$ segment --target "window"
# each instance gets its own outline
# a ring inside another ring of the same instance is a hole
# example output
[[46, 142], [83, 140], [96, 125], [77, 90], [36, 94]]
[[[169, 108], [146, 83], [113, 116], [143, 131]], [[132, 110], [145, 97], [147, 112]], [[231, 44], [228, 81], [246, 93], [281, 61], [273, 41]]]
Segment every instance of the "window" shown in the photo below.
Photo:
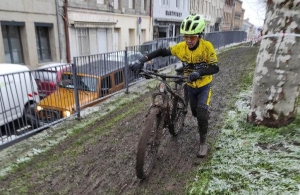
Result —
[[112, 88], [111, 77], [109, 76], [102, 78], [101, 83], [101, 97], [106, 95], [109, 94], [109, 89], [110, 89]]
[[89, 77], [83, 76], [79, 76], [77, 79], [78, 83], [77, 86], [79, 90], [88, 91], [97, 92], [97, 80], [98, 79]]
[[165, 6], [169, 6], [169, 0], [161, 0], [162, 5]]
[[205, 12], [208, 16], [209, 14], [209, 2], [206, 2], [206, 10]]
[[[49, 37], [49, 27], [43, 25], [39, 26], [39, 24], [36, 24], [35, 30], [36, 32], [36, 42], [38, 58], [39, 62], [47, 61], [51, 61], [51, 53]], [[46, 23], [45, 25], [47, 25]]]
[[90, 50], [89, 52], [89, 41], [88, 28], [79, 28], [77, 29], [78, 33], [78, 41], [79, 55], [84, 55], [89, 54]]
[[180, 1], [182, 0], [176, 0], [176, 8], [180, 8]]
[[131, 9], [135, 9], [135, 0], [128, 0], [129, 4], [128, 7]]
[[[98, 82], [97, 78], [95, 78], [84, 76], [78, 76], [76, 77], [77, 83], [77, 89], [80, 90], [86, 91], [97, 92], [97, 82]], [[74, 89], [75, 86], [73, 84], [73, 75], [67, 74], [63, 74], [62, 77], [60, 84], [60, 87]]]
[[4, 48], [5, 58], [6, 63], [13, 63], [24, 64], [24, 59], [22, 45], [20, 33], [20, 26], [15, 25], [11, 25], [7, 24], [9, 25], [3, 25], [1, 26], [3, 39]]
[[123, 71], [119, 71], [115, 73], [114, 72], [115, 86], [116, 86], [123, 83], [124, 79], [123, 81]]
[[114, 9], [119, 10], [120, 8], [119, 4], [120, 5], [121, 5], [120, 0], [113, 0], [113, 5]]
[[144, 0], [144, 10], [147, 10], [147, 0]]

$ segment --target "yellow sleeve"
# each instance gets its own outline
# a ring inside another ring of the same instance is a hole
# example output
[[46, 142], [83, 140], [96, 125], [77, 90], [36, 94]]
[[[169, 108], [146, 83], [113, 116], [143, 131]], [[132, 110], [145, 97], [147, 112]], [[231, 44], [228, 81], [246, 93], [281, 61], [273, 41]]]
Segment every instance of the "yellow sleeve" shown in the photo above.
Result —
[[218, 62], [218, 61], [217, 57], [216, 52], [211, 42], [207, 41], [207, 47], [209, 52], [208, 56], [209, 60], [208, 58], [208, 64], [213, 64]]

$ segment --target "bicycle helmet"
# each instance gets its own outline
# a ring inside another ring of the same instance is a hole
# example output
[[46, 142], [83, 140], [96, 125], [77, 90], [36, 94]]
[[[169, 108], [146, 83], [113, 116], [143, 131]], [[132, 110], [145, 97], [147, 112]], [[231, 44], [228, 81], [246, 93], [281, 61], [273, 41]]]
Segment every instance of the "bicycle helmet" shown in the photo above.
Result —
[[200, 16], [196, 14], [192, 14], [188, 16], [182, 21], [180, 28], [180, 33], [183, 34], [190, 35], [195, 34], [199, 34], [203, 32], [205, 28], [205, 23], [204, 19]]

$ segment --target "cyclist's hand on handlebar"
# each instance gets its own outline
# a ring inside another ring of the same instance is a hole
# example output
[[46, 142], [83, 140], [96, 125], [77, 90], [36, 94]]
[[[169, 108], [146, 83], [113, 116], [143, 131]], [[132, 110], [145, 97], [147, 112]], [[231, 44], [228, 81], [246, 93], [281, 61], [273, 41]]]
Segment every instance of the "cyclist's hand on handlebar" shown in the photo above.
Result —
[[142, 69], [144, 64], [147, 60], [147, 58], [145, 57], [142, 58], [137, 60], [133, 62], [129, 65], [129, 67], [132, 71], [136, 73], [140, 73]]
[[143, 68], [143, 64], [138, 60], [137, 60], [133, 62], [129, 65], [129, 68], [135, 73], [140, 73], [141, 69]]
[[188, 78], [188, 82], [192, 82], [195, 81], [201, 77], [200, 73], [198, 72], [194, 72], [190, 73], [190, 74]]

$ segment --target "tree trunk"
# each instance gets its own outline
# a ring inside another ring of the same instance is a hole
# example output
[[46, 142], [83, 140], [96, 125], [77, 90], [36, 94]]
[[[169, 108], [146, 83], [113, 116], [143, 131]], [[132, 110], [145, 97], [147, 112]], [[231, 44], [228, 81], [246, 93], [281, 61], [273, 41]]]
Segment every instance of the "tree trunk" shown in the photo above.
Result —
[[267, 8], [266, 17], [262, 33], [263, 37], [261, 41], [260, 48], [257, 58], [253, 82], [253, 91], [250, 112], [247, 117], [248, 121], [256, 125], [262, 125], [270, 127], [279, 127], [284, 126], [292, 122], [295, 118], [297, 114], [297, 109], [299, 92], [300, 76], [300, 0], [267, 0]]

